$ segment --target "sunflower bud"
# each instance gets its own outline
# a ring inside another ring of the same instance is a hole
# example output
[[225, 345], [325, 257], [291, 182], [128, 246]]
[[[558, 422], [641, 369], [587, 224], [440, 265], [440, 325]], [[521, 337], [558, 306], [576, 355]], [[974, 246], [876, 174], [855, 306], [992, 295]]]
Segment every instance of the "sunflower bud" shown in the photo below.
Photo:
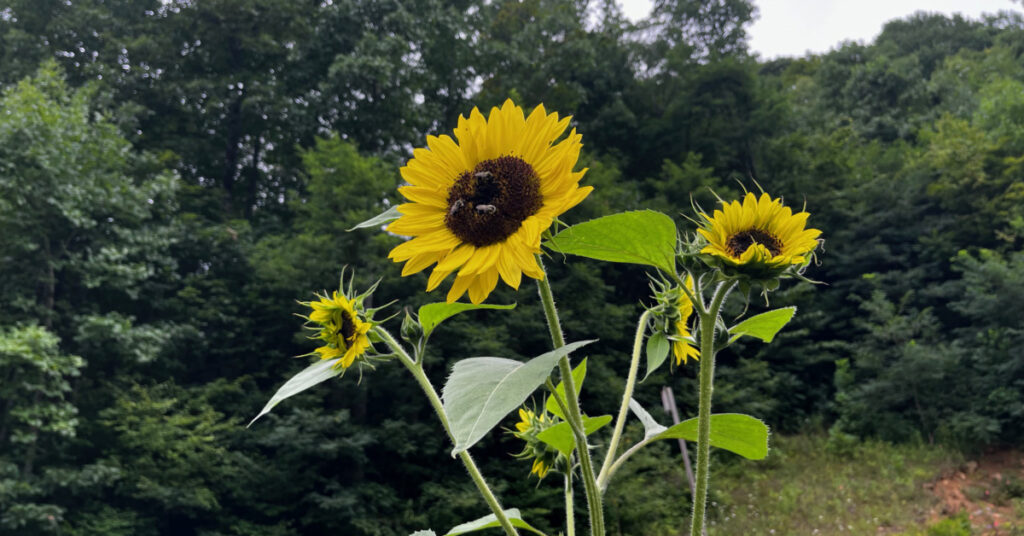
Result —
[[400, 333], [403, 339], [411, 344], [415, 344], [420, 341], [423, 335], [423, 330], [421, 325], [418, 320], [414, 319], [407, 307], [405, 310], [405, 316], [402, 323]]
[[521, 459], [532, 459], [531, 474], [535, 474], [542, 480], [551, 469], [562, 470], [567, 470], [567, 460], [556, 448], [540, 440], [538, 436], [541, 432], [557, 424], [560, 420], [555, 416], [543, 412], [539, 415], [530, 409], [520, 408], [519, 415], [521, 421], [517, 423], [513, 435], [525, 442], [523, 450], [514, 456]]

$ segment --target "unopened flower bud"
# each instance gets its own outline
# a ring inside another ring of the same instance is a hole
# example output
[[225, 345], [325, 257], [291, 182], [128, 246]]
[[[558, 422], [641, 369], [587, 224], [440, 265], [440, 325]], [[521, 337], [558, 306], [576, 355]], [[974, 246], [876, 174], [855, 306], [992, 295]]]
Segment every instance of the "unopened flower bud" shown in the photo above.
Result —
[[419, 342], [423, 335], [423, 330], [419, 321], [413, 318], [408, 309], [406, 309], [400, 332], [402, 338], [406, 341], [413, 344]]

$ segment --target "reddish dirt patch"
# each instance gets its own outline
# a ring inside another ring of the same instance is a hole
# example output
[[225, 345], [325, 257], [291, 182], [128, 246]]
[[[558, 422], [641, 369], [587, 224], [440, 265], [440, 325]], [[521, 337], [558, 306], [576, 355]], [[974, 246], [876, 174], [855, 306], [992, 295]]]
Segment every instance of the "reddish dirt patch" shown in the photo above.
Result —
[[1024, 453], [1017, 451], [1000, 451], [985, 454], [978, 459], [966, 462], [959, 468], [926, 485], [940, 500], [929, 515], [930, 524], [965, 511], [976, 534], [991, 536], [1009, 536], [1019, 534], [1024, 530], [1024, 518], [1015, 509], [1008, 493], [1011, 482], [1024, 483]]

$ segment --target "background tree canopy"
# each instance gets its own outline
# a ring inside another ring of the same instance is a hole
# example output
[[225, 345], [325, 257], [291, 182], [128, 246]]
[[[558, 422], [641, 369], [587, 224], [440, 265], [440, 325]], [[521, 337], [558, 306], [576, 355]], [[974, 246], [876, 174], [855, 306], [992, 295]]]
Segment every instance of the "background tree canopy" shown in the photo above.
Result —
[[[373, 231], [343, 232], [396, 202], [397, 169], [427, 134], [449, 133], [459, 115], [506, 99], [571, 115], [583, 137], [591, 198], [567, 215], [571, 223], [626, 209], [655, 208], [683, 220], [693, 200], [707, 207], [756, 184], [807, 209], [827, 240], [820, 261], [808, 274], [826, 285], [792, 284], [773, 296], [773, 306], [797, 305], [802, 313], [770, 349], [751, 342], [721, 356], [716, 408], [755, 414], [783, 433], [824, 424], [835, 434], [942, 443], [966, 450], [1024, 441], [1024, 101], [1024, 19], [1010, 12], [975, 20], [920, 13], [888, 24], [873, 44], [850, 43], [823, 55], [763, 61], [747, 52], [745, 28], [757, 11], [749, 0], [658, 0], [650, 18], [632, 25], [610, 0], [343, 0], [331, 2], [268, 0], [11, 0], [0, 15], [0, 533], [16, 535], [405, 535], [417, 528], [450, 526], [482, 515], [482, 507], [411, 380], [389, 365], [299, 396], [250, 429], [243, 427], [279, 384], [306, 364], [290, 358], [310, 351], [295, 315], [314, 290], [335, 288], [343, 264], [356, 269], [358, 287], [384, 278], [375, 300], [409, 296], [408, 307], [441, 299], [423, 293], [425, 275], [403, 278], [385, 254], [400, 239]], [[570, 339], [600, 338], [591, 348], [586, 404], [595, 414], [615, 408], [634, 321], [648, 284], [640, 268], [557, 258], [549, 262]], [[476, 355], [532, 356], [547, 349], [535, 294], [499, 289], [495, 303], [519, 303], [515, 311], [474, 312], [452, 320], [433, 337], [428, 373], [440, 384], [454, 359]], [[547, 530], [561, 490], [526, 480], [527, 468], [504, 463], [519, 447], [508, 437], [489, 437], [475, 448], [505, 501]], [[615, 534], [660, 534], [686, 515], [682, 487], [638, 504], [639, 479], [608, 497]], [[685, 414], [696, 413], [695, 368], [652, 374], [639, 396], [655, 408], [657, 385], [672, 384]], [[672, 478], [645, 457], [641, 478]]]

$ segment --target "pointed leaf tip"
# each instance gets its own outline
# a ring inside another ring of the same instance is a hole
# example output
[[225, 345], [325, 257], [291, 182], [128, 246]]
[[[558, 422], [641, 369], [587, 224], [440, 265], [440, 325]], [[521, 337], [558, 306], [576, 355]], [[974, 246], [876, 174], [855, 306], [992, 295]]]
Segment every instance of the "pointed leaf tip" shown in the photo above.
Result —
[[344, 372], [333, 367], [341, 358], [335, 359], [318, 361], [297, 374], [280, 387], [259, 413], [246, 427], [251, 427], [254, 422], [271, 411], [280, 402]]
[[349, 232], [357, 229], [383, 226], [385, 224], [398, 219], [402, 216], [398, 209], [398, 205], [394, 205], [381, 213], [368, 220], [362, 222], [345, 231]]

